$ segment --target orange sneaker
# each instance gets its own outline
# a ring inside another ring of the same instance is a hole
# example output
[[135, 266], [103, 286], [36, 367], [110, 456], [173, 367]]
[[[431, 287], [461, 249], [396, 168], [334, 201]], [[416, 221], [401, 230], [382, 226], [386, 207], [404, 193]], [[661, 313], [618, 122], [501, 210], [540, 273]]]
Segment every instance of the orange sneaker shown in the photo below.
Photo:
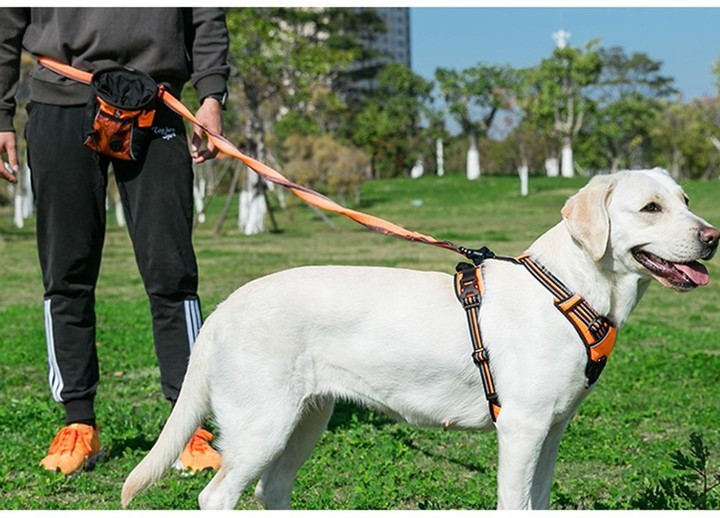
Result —
[[213, 435], [202, 427], [197, 429], [187, 444], [174, 466], [177, 469], [183, 471], [188, 470], [191, 472], [201, 471], [207, 469], [218, 470], [221, 463], [221, 456], [209, 443], [213, 439]]
[[47, 471], [59, 471], [67, 476], [84, 469], [92, 469], [101, 456], [98, 429], [86, 424], [75, 423], [64, 427], [58, 432], [51, 444], [47, 455], [40, 463]]

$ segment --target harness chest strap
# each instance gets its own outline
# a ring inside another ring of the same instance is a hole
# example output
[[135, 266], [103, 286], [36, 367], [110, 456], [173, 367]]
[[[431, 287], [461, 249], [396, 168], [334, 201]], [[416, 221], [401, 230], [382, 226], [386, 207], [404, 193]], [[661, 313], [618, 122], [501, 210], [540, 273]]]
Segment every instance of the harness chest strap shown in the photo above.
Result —
[[[571, 323], [583, 342], [588, 356], [585, 372], [589, 386], [595, 383], [599, 377], [616, 342], [617, 330], [608, 319], [600, 315], [579, 295], [571, 292], [554, 276], [532, 260], [526, 254], [517, 258], [495, 257], [496, 259], [508, 261], [523, 266], [547, 289], [553, 294], [555, 306]], [[479, 311], [482, 300], [483, 284], [481, 266], [461, 263], [456, 267], [455, 286], [456, 295], [465, 308], [473, 348], [472, 357], [480, 372], [485, 394], [493, 421], [497, 420], [501, 407], [489, 364], [489, 355], [483, 345], [479, 322]]]

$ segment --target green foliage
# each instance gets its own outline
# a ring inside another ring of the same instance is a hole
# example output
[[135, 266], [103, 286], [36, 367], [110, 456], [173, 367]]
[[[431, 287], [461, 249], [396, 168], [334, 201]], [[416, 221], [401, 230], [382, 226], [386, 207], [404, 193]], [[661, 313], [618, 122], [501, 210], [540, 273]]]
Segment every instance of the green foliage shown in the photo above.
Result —
[[359, 21], [368, 17], [346, 9], [319, 9], [311, 8], [295, 9], [278, 7], [274, 8], [237, 8], [227, 10], [227, 21], [230, 37], [230, 60], [233, 71], [229, 89], [237, 93], [236, 116], [230, 115], [229, 120], [239, 120], [241, 115], [249, 123], [231, 128], [245, 140], [245, 146], [259, 159], [263, 161], [268, 137], [273, 132], [275, 122], [288, 113], [294, 113], [280, 131], [280, 144], [295, 129], [307, 134], [333, 129], [339, 125], [333, 112], [343, 107], [340, 97], [330, 86], [352, 64], [365, 53], [359, 37], [365, 29], [360, 28]]
[[650, 139], [646, 152], [649, 161], [667, 169], [677, 178], [700, 178], [705, 179], [717, 177], [717, 167], [720, 162], [720, 154], [712, 145], [711, 138], [720, 134], [715, 115], [720, 113], [720, 98], [698, 99], [687, 102], [677, 99], [663, 102], [661, 115], [656, 120], [650, 132]]
[[387, 64], [378, 75], [376, 87], [369, 96], [365, 106], [354, 119], [352, 139], [356, 144], [365, 148], [372, 157], [373, 162], [374, 176], [397, 176], [406, 174], [418, 156], [416, 150], [419, 146], [420, 124], [423, 116], [427, 114], [426, 107], [429, 103], [433, 84], [415, 74], [402, 64]]
[[660, 75], [662, 64], [643, 53], [635, 53], [629, 56], [619, 47], [598, 50], [602, 65], [594, 97], [594, 105], [586, 117], [586, 129], [583, 133], [584, 146], [583, 161], [584, 165], [615, 172], [622, 167], [627, 168], [644, 160], [643, 152], [648, 146], [648, 140], [661, 115], [662, 109], [662, 100], [677, 92], [672, 85], [673, 79]]
[[703, 435], [698, 433], [691, 433], [689, 439], [689, 454], [680, 449], [672, 452], [670, 456], [673, 462], [673, 467], [677, 473], [670, 477], [664, 477], [652, 486], [647, 488], [637, 497], [632, 502], [634, 507], [646, 509], [687, 509], [700, 510], [720, 506], [720, 500], [715, 491], [720, 485], [720, 473], [711, 471], [709, 463], [710, 451], [704, 442]]
[[533, 119], [547, 126], [551, 125], [553, 133], [559, 138], [572, 139], [582, 128], [584, 114], [592, 104], [587, 89], [596, 84], [602, 70], [602, 61], [597, 48], [598, 40], [587, 43], [583, 49], [570, 46], [563, 48], [555, 48], [551, 56], [543, 60], [529, 75], [532, 83], [531, 94], [533, 101], [530, 105]]
[[511, 100], [519, 82], [519, 77], [513, 68], [508, 65], [502, 66], [480, 64], [460, 71], [442, 68], [438, 68], [435, 73], [435, 77], [450, 114], [460, 125], [464, 133], [474, 139], [487, 133], [499, 111], [511, 108]]

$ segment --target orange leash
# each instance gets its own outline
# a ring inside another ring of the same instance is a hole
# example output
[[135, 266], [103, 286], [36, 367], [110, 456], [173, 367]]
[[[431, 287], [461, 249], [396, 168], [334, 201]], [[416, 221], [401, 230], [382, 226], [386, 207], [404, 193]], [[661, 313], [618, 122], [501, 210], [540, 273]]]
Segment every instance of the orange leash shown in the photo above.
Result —
[[[459, 264], [455, 282], [456, 293], [466, 310], [473, 348], [472, 357], [480, 371], [492, 421], [497, 421], [501, 407], [490, 368], [488, 354], [483, 344], [480, 331], [479, 310], [482, 299], [483, 284], [479, 265], [486, 259], [496, 258], [486, 247], [476, 250], [457, 246], [448, 241], [439, 241], [431, 236], [408, 230], [387, 220], [345, 207], [331, 199], [311, 189], [293, 182], [274, 169], [244, 154], [224, 137], [201, 124], [189, 110], [160, 84], [157, 97], [173, 111], [202, 129], [214, 145], [222, 152], [239, 160], [267, 180], [287, 188], [307, 203], [327, 211], [343, 215], [378, 233], [436, 246], [453, 251], [471, 260], [475, 266]], [[596, 381], [603, 369], [617, 338], [617, 329], [605, 318], [597, 314], [582, 297], [573, 294], [555, 277], [538, 266], [526, 256], [515, 258], [497, 258], [523, 264], [536, 279], [555, 295], [556, 306], [576, 329], [586, 348], [588, 355], [586, 374], [590, 385]], [[92, 74], [42, 56], [39, 63], [61, 75], [86, 84], [91, 82]]]
[[[342, 206], [333, 200], [307, 187], [297, 184], [272, 168], [244, 154], [223, 136], [209, 129], [199, 122], [192, 113], [176, 98], [169, 93], [161, 84], [158, 93], [158, 98], [167, 106], [179, 115], [202, 129], [214, 145], [222, 152], [239, 160], [267, 180], [290, 189], [293, 193], [306, 202], [323, 210], [343, 215], [378, 233], [392, 236], [415, 242], [419, 242], [451, 250], [471, 259], [472, 250], [457, 246], [448, 241], [440, 241], [431, 236], [408, 230], [387, 220]], [[40, 57], [38, 61], [45, 67], [73, 80], [87, 84], [92, 81], [92, 74], [49, 58]]]

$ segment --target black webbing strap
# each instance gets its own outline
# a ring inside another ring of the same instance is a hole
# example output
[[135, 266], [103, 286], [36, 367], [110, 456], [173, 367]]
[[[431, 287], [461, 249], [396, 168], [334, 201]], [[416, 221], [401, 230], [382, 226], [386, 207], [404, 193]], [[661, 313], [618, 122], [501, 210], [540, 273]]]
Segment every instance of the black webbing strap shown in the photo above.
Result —
[[489, 358], [487, 350], [483, 346], [479, 322], [479, 310], [482, 300], [482, 276], [477, 267], [467, 263], [459, 263], [456, 268], [455, 284], [456, 294], [465, 309], [470, 332], [470, 336], [473, 348], [472, 353], [472, 358], [480, 372], [484, 390], [493, 422], [497, 420], [501, 408], [489, 364]]

